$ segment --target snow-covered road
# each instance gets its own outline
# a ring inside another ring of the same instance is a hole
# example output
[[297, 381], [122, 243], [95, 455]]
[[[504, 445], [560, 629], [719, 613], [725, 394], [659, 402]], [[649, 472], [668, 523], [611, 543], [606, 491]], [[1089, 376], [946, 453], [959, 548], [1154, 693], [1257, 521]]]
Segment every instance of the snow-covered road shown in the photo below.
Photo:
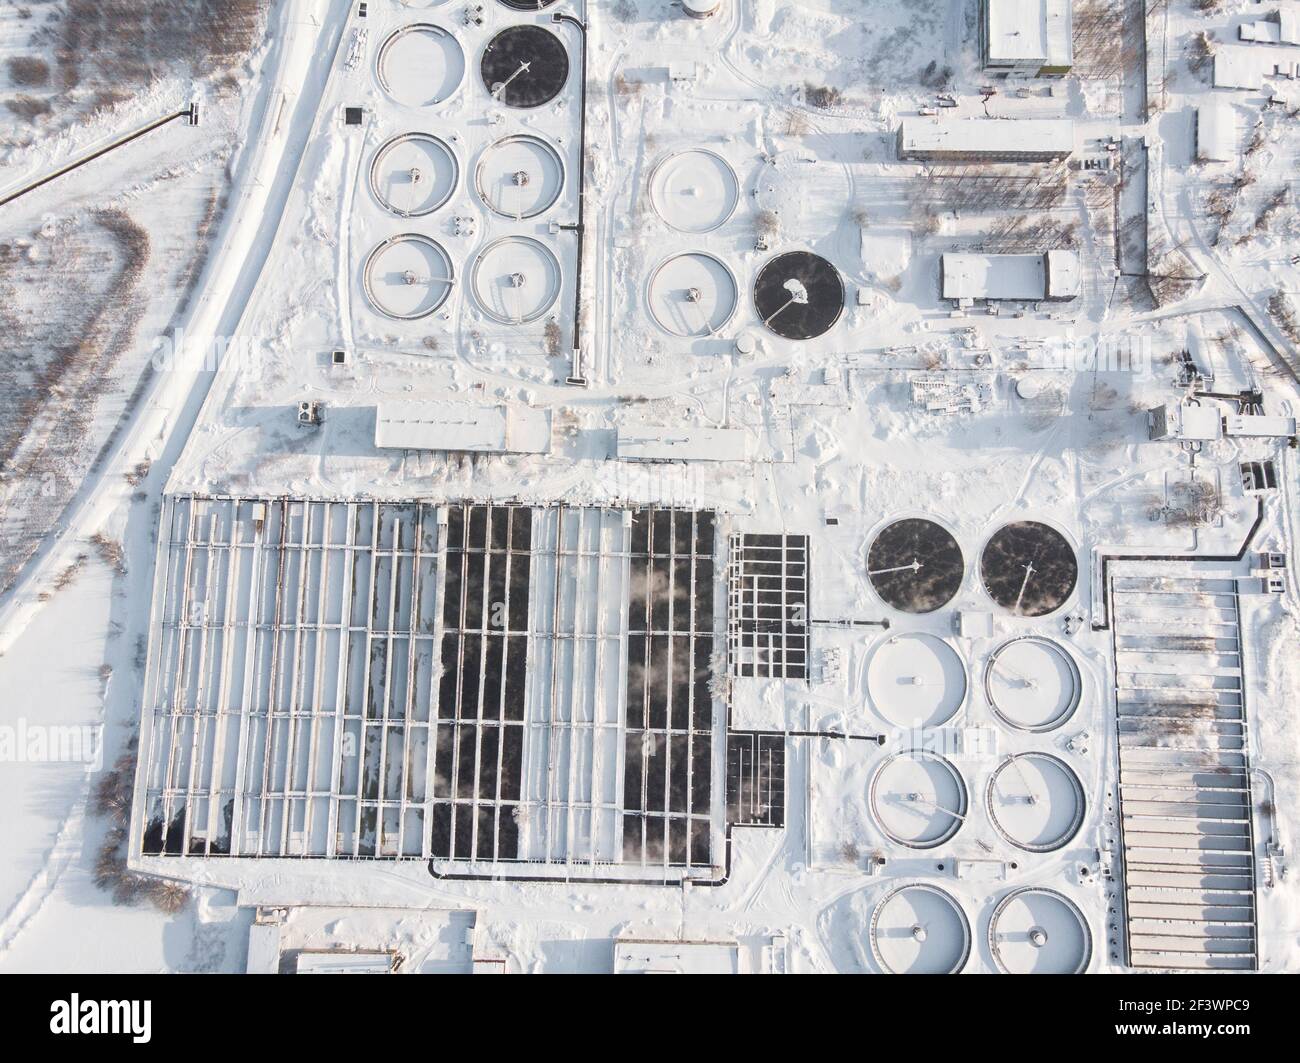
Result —
[[[216, 351], [220, 340], [234, 336], [270, 252], [329, 78], [350, 5], [344, 0], [285, 0], [276, 11], [259, 94], [249, 111], [246, 141], [236, 170], [224, 225], [195, 298], [174, 331], [186, 337], [189, 351]], [[159, 491], [194, 424], [214, 378], [208, 357], [176, 361], [155, 375], [132, 423], [99, 465], [95, 475], [85, 480], [18, 580], [0, 600], [0, 654], [10, 647], [42, 605], [41, 593], [65, 566], [68, 554], [128, 504], [133, 490], [121, 473], [147, 458], [154, 459], [149, 488]]]

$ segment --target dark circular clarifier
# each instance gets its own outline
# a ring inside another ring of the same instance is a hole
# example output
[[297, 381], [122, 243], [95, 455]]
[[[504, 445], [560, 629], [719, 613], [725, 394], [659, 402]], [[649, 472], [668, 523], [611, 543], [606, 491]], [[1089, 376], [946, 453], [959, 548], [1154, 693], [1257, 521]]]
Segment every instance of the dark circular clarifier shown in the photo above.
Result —
[[570, 65], [568, 53], [562, 41], [554, 34], [540, 26], [520, 25], [501, 30], [487, 45], [481, 61], [481, 74], [488, 91], [504, 105], [517, 108], [532, 108], [544, 105], [559, 95], [568, 80]]
[[833, 327], [843, 312], [845, 301], [845, 285], [837, 269], [827, 260], [809, 252], [790, 252], [777, 257], [763, 267], [755, 283], [755, 307], [764, 324], [777, 335], [794, 340], [806, 340], [823, 335]]
[[553, 5], [558, 0], [498, 0], [504, 6], [513, 10], [522, 11], [540, 11]]
[[875, 591], [888, 604], [905, 613], [924, 614], [938, 610], [952, 600], [961, 588], [965, 573], [965, 560], [957, 541], [944, 527], [932, 521], [909, 517], [890, 524], [877, 535], [868, 553], [868, 576]]
[[1019, 616], [1038, 617], [1052, 613], [1064, 605], [1074, 590], [1078, 579], [1078, 563], [1073, 547], [1059, 531], [1041, 522], [1018, 522], [1002, 527], [988, 542], [981, 557], [981, 577], [988, 592], [995, 602]]

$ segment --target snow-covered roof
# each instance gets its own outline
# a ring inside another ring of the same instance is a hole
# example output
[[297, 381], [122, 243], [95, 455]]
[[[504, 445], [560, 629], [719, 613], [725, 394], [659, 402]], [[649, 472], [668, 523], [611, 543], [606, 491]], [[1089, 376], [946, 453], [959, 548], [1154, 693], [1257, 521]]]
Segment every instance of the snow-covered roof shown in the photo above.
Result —
[[1016, 155], [1067, 156], [1074, 151], [1074, 125], [1072, 121], [1061, 119], [961, 119], [949, 120], [909, 117], [902, 120], [901, 129], [900, 153], [905, 157], [912, 154]]
[[526, 453], [541, 454], [550, 451], [550, 416], [547, 411], [501, 405], [485, 405], [451, 401], [427, 402], [387, 402], [377, 407], [375, 443], [378, 448], [386, 448], [460, 452]]
[[1017, 254], [995, 255], [950, 253], [942, 255], [944, 299], [1037, 300], [1046, 296], [1046, 260], [1042, 254]]
[[249, 930], [246, 964], [246, 974], [277, 974], [279, 970], [281, 933], [280, 926], [274, 923], [254, 923]]
[[1200, 441], [1212, 441], [1221, 438], [1223, 431], [1222, 419], [1218, 409], [1212, 406], [1182, 402], [1166, 404], [1163, 408], [1157, 408], [1154, 413], [1163, 415], [1156, 423], [1156, 431], [1152, 438]]
[[1238, 156], [1238, 135], [1236, 114], [1231, 104], [1223, 100], [1212, 100], [1199, 106], [1197, 110], [1196, 145], [1197, 157], [1202, 160], [1213, 161], [1231, 161]]
[[1070, 67], [1073, 57], [1072, 0], [986, 0], [987, 20], [986, 61], [994, 65], [1033, 62], [1052, 67]]
[[687, 425], [670, 427], [639, 424], [620, 427], [617, 434], [617, 456], [619, 460], [634, 461], [745, 461], [748, 456], [747, 436], [743, 431], [736, 429], [719, 429]]
[[1284, 438], [1295, 436], [1297, 432], [1297, 419], [1281, 415], [1269, 415], [1265, 414], [1243, 415], [1234, 414], [1225, 417], [1225, 431], [1228, 436], [1249, 437]]
[[1239, 39], [1248, 42], [1276, 44], [1300, 44], [1300, 13], [1291, 8], [1283, 8], [1277, 14], [1277, 20], [1264, 19], [1243, 23], [1239, 26]]
[[1292, 44], [1300, 44], [1300, 11], [1293, 6], [1279, 10], [1280, 39], [1283, 43]]
[[304, 951], [297, 956], [296, 969], [297, 974], [393, 974], [395, 957], [389, 952], [351, 952], [339, 950]]
[[1214, 87], [1222, 88], [1259, 89], [1263, 83], [1263, 63], [1259, 53], [1244, 47], [1223, 47], [1214, 55]]
[[1080, 260], [1077, 252], [1066, 250], [1053, 250], [1046, 253], [1047, 297], [1051, 299], [1063, 299], [1077, 297], [1081, 292], [1082, 274]]

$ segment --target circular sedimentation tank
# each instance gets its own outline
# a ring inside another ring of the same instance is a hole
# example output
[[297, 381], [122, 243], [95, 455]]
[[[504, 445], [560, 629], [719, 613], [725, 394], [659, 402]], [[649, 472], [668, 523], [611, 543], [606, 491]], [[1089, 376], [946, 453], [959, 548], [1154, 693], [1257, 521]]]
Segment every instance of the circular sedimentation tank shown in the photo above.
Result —
[[416, 320], [432, 314], [444, 304], [450, 295], [455, 283], [454, 267], [445, 249], [435, 241], [420, 234], [401, 234], [384, 241], [371, 251], [363, 267], [363, 282], [366, 295], [373, 308], [382, 315], [397, 320]]
[[740, 200], [740, 184], [734, 169], [721, 155], [706, 149], [694, 149], [671, 154], [658, 163], [651, 175], [649, 185], [651, 202], [657, 214], [671, 227], [681, 232], [699, 235], [717, 230], [734, 216]]
[[927, 751], [915, 750], [890, 756], [878, 769], [870, 784], [869, 803], [875, 818], [886, 835], [896, 842], [914, 849], [930, 849], [949, 841], [961, 828], [969, 809], [967, 789], [958, 769], [947, 759]]
[[697, 19], [706, 19], [718, 14], [722, 7], [723, 0], [681, 0], [684, 13], [688, 16]]
[[540, 216], [552, 208], [559, 199], [565, 186], [566, 174], [563, 158], [557, 149], [541, 137], [528, 134], [506, 136], [486, 148], [475, 170], [476, 191], [486, 206], [498, 215], [515, 220], [521, 220]]
[[654, 269], [648, 285], [647, 298], [651, 316], [665, 330], [679, 337], [704, 337], [715, 335], [732, 320], [739, 302], [738, 282], [729, 267], [715, 256], [701, 252], [688, 252], [670, 257]]
[[883, 972], [895, 974], [957, 974], [966, 966], [971, 950], [970, 925], [959, 903], [945, 891], [933, 886], [918, 883], [901, 887], [886, 895], [877, 905], [872, 915], [869, 934], [872, 953]]
[[1031, 752], [1008, 757], [993, 773], [989, 780], [986, 796], [987, 809], [993, 825], [1006, 840], [1017, 847], [1030, 852], [1049, 852], [1063, 847], [1073, 839], [1082, 825], [1086, 808], [1086, 800], [1081, 782], [1071, 768], [1057, 757], [1043, 753]]
[[548, 312], [559, 297], [562, 285], [561, 267], [554, 254], [538, 240], [525, 237], [507, 237], [490, 244], [479, 254], [471, 270], [470, 283], [477, 303], [487, 316], [502, 324], [523, 324], [538, 320]]
[[921, 614], [933, 612], [948, 604], [959, 592], [965, 576], [965, 559], [955, 538], [946, 528], [929, 519], [908, 518], [889, 524], [875, 538], [868, 553], [867, 566], [869, 579], [874, 590], [889, 605], [903, 612]]
[[1015, 974], [1080, 974], [1086, 971], [1092, 956], [1092, 936], [1086, 920], [1079, 908], [1065, 896], [1054, 890], [1030, 887], [1011, 892], [999, 902], [989, 921], [989, 946], [994, 963], [1001, 972]]
[[873, 652], [867, 670], [867, 684], [872, 703], [882, 718], [897, 728], [926, 728], [939, 726], [952, 718], [965, 700], [967, 689], [966, 669], [959, 654], [945, 641], [929, 633], [907, 633], [890, 637], [879, 644]]
[[1062, 726], [1078, 708], [1082, 694], [1082, 676], [1078, 665], [1068, 650], [1055, 641], [1038, 636], [1023, 636], [1002, 644], [989, 658], [984, 674], [984, 688], [987, 699], [995, 715], [1008, 726], [1028, 732], [1046, 732]]
[[379, 49], [376, 68], [378, 79], [385, 92], [399, 104], [417, 107], [432, 106], [445, 102], [454, 94], [464, 78], [466, 63], [464, 51], [457, 39], [447, 30], [431, 23], [416, 23], [397, 30], [388, 37]]
[[980, 570], [985, 588], [994, 601], [1017, 616], [1032, 617], [1045, 616], [1061, 608], [1074, 592], [1078, 578], [1078, 564], [1074, 548], [1060, 531], [1042, 522], [1024, 521], [1006, 525], [991, 537], [982, 552]]
[[837, 269], [827, 260], [810, 252], [801, 251], [783, 254], [769, 261], [761, 270], [755, 282], [754, 293], [755, 308], [764, 325], [777, 335], [790, 340], [808, 340], [824, 335], [839, 321], [845, 307], [845, 285]]
[[543, 10], [552, 6], [558, 0], [497, 0], [504, 6], [513, 10], [526, 12]]
[[444, 141], [432, 135], [421, 133], [410, 133], [391, 139], [377, 150], [370, 169], [370, 183], [373, 194], [385, 210], [402, 217], [422, 217], [434, 213], [450, 200], [459, 183], [460, 169], [456, 155]]
[[559, 37], [545, 28], [535, 25], [517, 25], [501, 30], [486, 47], [479, 65], [483, 83], [494, 99], [509, 107], [525, 109], [539, 107], [556, 98], [562, 91], [569, 78], [570, 62], [566, 47]]

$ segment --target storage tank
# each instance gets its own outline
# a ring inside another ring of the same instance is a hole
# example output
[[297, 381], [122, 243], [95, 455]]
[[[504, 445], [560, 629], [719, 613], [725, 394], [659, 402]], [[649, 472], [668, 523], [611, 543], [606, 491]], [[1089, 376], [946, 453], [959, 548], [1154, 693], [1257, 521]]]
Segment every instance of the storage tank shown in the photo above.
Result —
[[724, 0], [681, 0], [682, 7], [685, 13], [692, 18], [701, 19], [708, 18], [718, 13], [722, 8]]

